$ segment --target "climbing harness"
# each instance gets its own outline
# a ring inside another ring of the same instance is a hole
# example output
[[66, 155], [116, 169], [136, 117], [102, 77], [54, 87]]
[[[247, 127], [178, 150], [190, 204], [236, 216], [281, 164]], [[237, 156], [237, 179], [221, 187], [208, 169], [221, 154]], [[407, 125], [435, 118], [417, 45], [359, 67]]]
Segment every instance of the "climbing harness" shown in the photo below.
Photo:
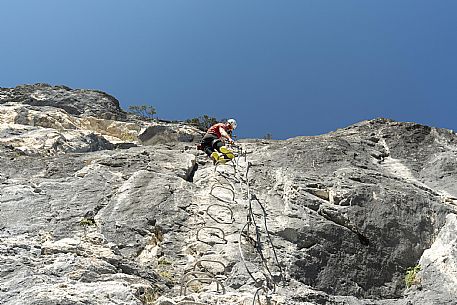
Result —
[[[256, 300], [261, 305], [260, 298], [263, 294], [267, 304], [271, 304], [272, 294], [276, 292], [276, 288], [279, 281], [284, 281], [283, 271], [278, 259], [277, 254], [267, 227], [267, 213], [264, 205], [252, 191], [249, 175], [252, 163], [247, 161], [247, 151], [241, 146], [232, 146], [231, 149], [236, 157], [225, 162], [216, 162], [213, 173], [214, 182], [210, 188], [209, 194], [217, 201], [206, 208], [206, 215], [216, 223], [229, 225], [235, 222], [233, 207], [239, 206], [236, 200], [236, 190], [234, 182], [239, 185], [244, 200], [247, 200], [247, 206], [246, 221], [239, 232], [238, 247], [242, 263], [257, 289], [254, 294], [252, 304], [255, 305]], [[227, 271], [226, 264], [216, 260], [201, 258], [194, 263], [192, 271], [185, 273], [181, 279], [180, 295], [186, 295], [187, 287], [194, 282], [207, 283], [216, 283], [217, 291], [225, 294], [225, 288], [220, 277], [224, 274], [217, 275], [206, 270], [202, 263], [203, 262], [222, 266], [222, 274]], [[228, 244], [224, 230], [217, 226], [210, 226], [205, 224], [196, 231], [196, 240], [209, 245], [222, 244]], [[242, 173], [240, 159], [246, 164], [246, 171]], [[217, 208], [227, 211], [217, 215], [213, 212]], [[195, 302], [177, 304], [205, 304]], [[223, 163], [225, 171], [218, 170]], [[270, 251], [271, 255], [267, 255], [266, 251]], [[273, 273], [279, 272], [279, 276]]]

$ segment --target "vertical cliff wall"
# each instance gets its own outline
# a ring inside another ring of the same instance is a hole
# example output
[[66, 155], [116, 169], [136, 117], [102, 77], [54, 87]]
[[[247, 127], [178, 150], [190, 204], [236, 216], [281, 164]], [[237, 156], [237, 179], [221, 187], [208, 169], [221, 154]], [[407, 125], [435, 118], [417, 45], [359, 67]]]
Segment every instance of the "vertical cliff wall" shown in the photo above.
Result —
[[[233, 162], [215, 167], [203, 153], [194, 148], [202, 133], [189, 126], [140, 121], [122, 111], [116, 99], [102, 92], [40, 85], [0, 89], [0, 304], [252, 304], [255, 295], [262, 304], [365, 304], [454, 304], [456, 272], [455, 218], [457, 201], [456, 170], [457, 137], [452, 131], [383, 119], [366, 121], [320, 136], [295, 138], [283, 141], [265, 140], [240, 140], [235, 150], [238, 156]], [[410, 283], [405, 283], [405, 274], [411, 266], [417, 270]]]

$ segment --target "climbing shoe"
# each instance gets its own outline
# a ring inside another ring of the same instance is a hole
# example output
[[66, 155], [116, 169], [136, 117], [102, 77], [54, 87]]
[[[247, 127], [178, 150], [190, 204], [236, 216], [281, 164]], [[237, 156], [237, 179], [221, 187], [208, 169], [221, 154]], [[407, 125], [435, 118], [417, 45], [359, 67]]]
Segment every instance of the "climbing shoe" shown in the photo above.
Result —
[[220, 152], [224, 154], [227, 158], [232, 159], [235, 157], [235, 156], [232, 151], [227, 148], [228, 147], [223, 146], [220, 148]]
[[219, 154], [216, 152], [212, 152], [211, 155], [211, 157], [214, 163], [218, 162], [220, 158]]
[[220, 157], [219, 160], [214, 164], [224, 164], [228, 161], [231, 161], [228, 159], [223, 158], [225, 157]]
[[220, 164], [224, 164], [231, 159], [227, 159], [222, 156], [220, 156], [217, 152], [213, 152], [211, 155], [212, 160], [214, 165]]

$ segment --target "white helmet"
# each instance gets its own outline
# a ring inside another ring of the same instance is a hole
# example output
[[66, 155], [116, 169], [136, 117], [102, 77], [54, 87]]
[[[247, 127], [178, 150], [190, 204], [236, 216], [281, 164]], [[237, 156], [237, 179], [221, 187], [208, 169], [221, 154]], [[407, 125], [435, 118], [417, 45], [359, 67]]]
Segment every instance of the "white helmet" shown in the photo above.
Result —
[[228, 118], [227, 123], [232, 126], [232, 129], [236, 129], [237, 125], [237, 123], [235, 119], [229, 119]]

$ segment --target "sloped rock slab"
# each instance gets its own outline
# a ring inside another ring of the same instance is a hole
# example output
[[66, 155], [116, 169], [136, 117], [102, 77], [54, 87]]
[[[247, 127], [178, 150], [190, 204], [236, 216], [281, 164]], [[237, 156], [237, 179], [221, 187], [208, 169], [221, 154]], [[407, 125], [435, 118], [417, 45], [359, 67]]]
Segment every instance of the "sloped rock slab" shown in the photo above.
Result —
[[0, 104], [7, 103], [20, 103], [35, 106], [50, 106], [63, 109], [68, 113], [75, 116], [92, 116], [104, 119], [125, 120], [128, 115], [120, 108], [119, 103], [115, 98], [103, 92], [95, 90], [74, 89], [64, 86], [53, 86], [46, 84], [36, 84], [34, 85], [24, 85], [13, 88], [0, 88]]

